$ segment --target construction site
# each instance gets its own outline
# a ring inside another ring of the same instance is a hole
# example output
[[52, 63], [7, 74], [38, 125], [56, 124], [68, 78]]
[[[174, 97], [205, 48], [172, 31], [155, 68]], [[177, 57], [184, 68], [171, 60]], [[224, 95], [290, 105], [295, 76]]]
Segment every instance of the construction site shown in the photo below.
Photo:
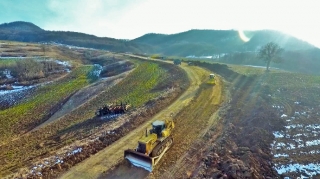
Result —
[[[20, 93], [6, 92], [12, 95], [16, 102], [2, 106], [1, 116], [3, 140], [0, 144], [0, 177], [5, 178], [37, 179], [52, 178], [74, 178], [151, 179], [164, 178], [168, 179], [205, 178], [250, 178], [319, 177], [320, 169], [303, 167], [311, 163], [318, 167], [317, 135], [320, 127], [315, 120], [318, 116], [316, 104], [319, 96], [314, 95], [318, 88], [316, 80], [304, 74], [295, 79], [289, 73], [277, 70], [266, 73], [257, 68], [211, 63], [182, 61], [177, 65], [172, 61], [159, 60], [137, 55], [117, 53], [88, 49], [72, 49], [59, 46], [47, 46], [46, 56], [53, 58], [64, 57], [70, 64], [70, 71], [65, 71], [32, 83], [33, 87], [23, 92], [29, 100], [24, 100], [19, 97]], [[34, 58], [42, 53], [39, 45], [30, 44], [25, 46], [26, 56]], [[18, 43], [5, 46], [3, 51], [23, 45]], [[5, 118], [17, 119], [8, 123], [3, 122]], [[291, 171], [289, 166], [294, 164], [298, 171]], [[295, 80], [297, 84], [286, 83], [287, 79]], [[305, 143], [300, 141], [301, 136], [305, 136]], [[4, 126], [12, 126], [9, 132]], [[300, 88], [301, 83], [309, 88]], [[114, 67], [110, 72], [109, 64]], [[299, 135], [302, 129], [304, 134]]]

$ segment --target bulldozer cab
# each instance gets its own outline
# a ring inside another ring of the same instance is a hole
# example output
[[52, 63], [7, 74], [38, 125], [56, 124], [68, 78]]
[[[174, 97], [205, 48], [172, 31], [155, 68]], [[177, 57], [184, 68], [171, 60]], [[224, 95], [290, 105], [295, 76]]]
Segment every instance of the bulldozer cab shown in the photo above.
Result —
[[150, 133], [154, 133], [157, 134], [158, 139], [159, 138], [162, 137], [162, 130], [166, 129], [165, 128], [165, 123], [166, 122], [157, 120], [153, 122], [152, 125], [153, 128], [150, 130]]
[[215, 75], [214, 74], [210, 74], [210, 77], [209, 75], [210, 79], [214, 79]]

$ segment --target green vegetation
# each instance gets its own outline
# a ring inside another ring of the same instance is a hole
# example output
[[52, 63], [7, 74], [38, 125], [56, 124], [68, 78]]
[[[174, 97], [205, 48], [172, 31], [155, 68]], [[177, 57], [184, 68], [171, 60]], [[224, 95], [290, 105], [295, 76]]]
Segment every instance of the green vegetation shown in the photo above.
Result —
[[[115, 94], [115, 96], [122, 96], [117, 100], [124, 101], [129, 101], [132, 106], [138, 107], [159, 94], [151, 92], [152, 89], [160, 82], [164, 79], [165, 71], [160, 68], [158, 64], [154, 63], [149, 63], [145, 62], [141, 64], [140, 64], [137, 69], [126, 78], [117, 85], [119, 87], [116, 87], [110, 90], [111, 93]], [[118, 90], [120, 86], [121, 90]]]
[[92, 66], [84, 66], [76, 69], [67, 76], [67, 77], [60, 81], [41, 87], [37, 90], [36, 94], [33, 98], [6, 110], [0, 111], [0, 132], [1, 134], [0, 139], [4, 141], [10, 139], [12, 135], [16, 135], [24, 132], [31, 129], [38, 124], [42, 122], [43, 118], [48, 114], [53, 106], [58, 105], [62, 101], [75, 92], [80, 89], [89, 84], [88, 75], [92, 68]]
[[106, 104], [116, 102], [128, 102], [134, 108], [140, 107], [147, 102], [152, 99], [159, 95], [159, 91], [152, 91], [155, 87], [164, 80], [165, 80], [169, 77], [163, 69], [156, 63], [144, 62], [136, 61], [137, 68], [132, 72], [124, 79], [114, 86], [107, 90], [103, 92], [94, 99], [85, 104], [78, 109], [71, 112], [72, 120], [69, 120], [70, 116], [64, 119], [63, 118], [64, 124], [59, 123], [58, 129], [62, 129], [76, 125], [81, 122], [88, 120], [90, 118], [94, 117], [94, 112], [100, 107]]
[[[93, 68], [92, 66], [85, 66], [79, 67], [58, 83], [55, 83], [39, 89], [35, 97], [23, 103], [5, 111], [1, 111], [0, 116], [1, 132], [6, 134], [0, 137], [5, 140], [0, 148], [0, 166], [0, 176], [12, 173], [15, 168], [24, 166], [34, 158], [46, 156], [52, 152], [76, 140], [90, 135], [90, 131], [98, 129], [105, 121], [93, 119], [95, 111], [104, 104], [121, 101], [130, 103], [134, 109], [142, 106], [159, 95], [162, 92], [175, 84], [181, 84], [182, 87], [181, 81], [185, 82], [188, 81], [186, 75], [183, 76], [182, 70], [171, 64], [164, 64], [157, 62], [143, 61], [131, 59], [136, 63], [136, 68], [125, 78], [116, 85], [97, 95], [96, 97], [72, 111], [58, 120], [45, 126], [34, 132], [16, 138], [16, 140], [10, 140], [16, 135], [23, 133], [21, 130], [25, 125], [31, 124], [35, 126], [40, 123], [44, 115], [49, 113], [55, 104], [60, 104], [61, 100], [67, 97], [78, 89], [88, 85], [90, 80], [88, 76]], [[171, 76], [172, 72], [175, 76]]]
[[0, 69], [5, 68], [7, 68], [15, 65], [17, 60], [18, 59], [0, 59]]

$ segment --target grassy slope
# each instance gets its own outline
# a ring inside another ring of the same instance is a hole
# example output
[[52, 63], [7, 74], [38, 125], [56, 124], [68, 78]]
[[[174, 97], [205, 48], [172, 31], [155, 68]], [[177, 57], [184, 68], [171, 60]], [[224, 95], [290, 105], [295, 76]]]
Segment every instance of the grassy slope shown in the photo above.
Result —
[[[37, 131], [21, 137], [17, 138], [13, 141], [3, 144], [0, 148], [0, 166], [2, 166], [0, 170], [0, 176], [15, 172], [20, 168], [31, 163], [34, 158], [37, 157], [49, 155], [49, 153], [79, 138], [81, 136], [73, 135], [77, 130], [82, 128], [86, 121], [94, 116], [95, 109], [108, 102], [118, 100], [127, 100], [135, 107], [139, 107], [159, 94], [162, 89], [158, 90], [154, 90], [159, 84], [165, 80], [170, 80], [170, 76], [166, 71], [166, 66], [162, 66], [156, 63], [137, 62], [138, 66], [128, 77], [117, 85], [99, 95], [92, 101], [82, 106], [68, 115], [57, 121]], [[16, 128], [16, 123], [24, 120], [28, 114], [28, 121], [41, 121], [41, 111], [49, 111], [50, 107], [48, 105], [53, 101], [58, 101], [64, 95], [74, 92], [74, 88], [69, 87], [81, 87], [88, 83], [85, 76], [75, 72], [75, 74], [59, 86], [51, 85], [42, 90], [46, 94], [38, 94], [36, 98], [14, 108], [24, 109], [14, 113], [15, 119], [7, 124], [3, 123], [7, 126], [13, 126], [13, 128], [2, 129], [7, 135], [1, 138], [12, 139], [14, 132], [11, 130]], [[3, 111], [8, 115], [14, 115], [7, 111]], [[87, 67], [80, 67], [86, 69]], [[2, 122], [7, 120], [3, 119]]]

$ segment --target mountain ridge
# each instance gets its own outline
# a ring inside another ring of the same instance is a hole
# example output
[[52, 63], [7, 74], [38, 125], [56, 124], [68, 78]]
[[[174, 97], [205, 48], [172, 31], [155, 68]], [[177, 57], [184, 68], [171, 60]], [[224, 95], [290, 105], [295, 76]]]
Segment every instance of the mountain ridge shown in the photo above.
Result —
[[18, 21], [13, 22], [0, 24], [0, 40], [6, 40], [26, 42], [55, 42], [70, 45], [92, 48], [103, 49], [112, 51], [119, 52], [133, 51], [139, 53], [145, 48], [148, 49], [152, 49], [146, 45], [138, 45], [129, 41], [121, 40], [108, 37], [98, 37], [94, 35], [87, 34], [78, 32], [66, 31], [50, 31], [44, 30], [30, 22]]
[[117, 39], [108, 37], [99, 37], [92, 35], [78, 32], [64, 31], [48, 31], [41, 28], [30, 22], [17, 21], [13, 22], [0, 24], [0, 39], [27, 42], [54, 42], [84, 47], [103, 49], [118, 52], [146, 53], [150, 54], [155, 53], [166, 55], [183, 56], [194, 55], [198, 56], [203, 55], [211, 55], [215, 54], [239, 52], [251, 51], [255, 51], [263, 45], [271, 41], [278, 43], [282, 47], [288, 50], [302, 50], [311, 49], [316, 47], [306, 42], [294, 37], [278, 31], [271, 30], [245, 31], [244, 32], [250, 39], [247, 43], [240, 38], [238, 31], [234, 30], [213, 30], [207, 29], [203, 30], [199, 29], [195, 29], [173, 34], [169, 34], [149, 33], [134, 39], [130, 40]]
[[[272, 41], [277, 43], [284, 48], [290, 50], [303, 50], [312, 48], [316, 48], [309, 43], [292, 36], [283, 33], [278, 31], [270, 30], [249, 31], [245, 31], [247, 35], [250, 39], [247, 43], [240, 38], [238, 31], [234, 30], [201, 30], [195, 29], [184, 32], [173, 34], [168, 35], [164, 34], [158, 34], [150, 33], [137, 38], [132, 40], [133, 42], [143, 44], [155, 46], [162, 54], [169, 55], [175, 55], [172, 53], [172, 49], [175, 49], [179, 51], [181, 56], [192, 55], [210, 55], [220, 53], [227, 53], [241, 51], [256, 51], [260, 47], [268, 42]], [[189, 54], [185, 52], [190, 50], [185, 46], [194, 46], [193, 50]]]

